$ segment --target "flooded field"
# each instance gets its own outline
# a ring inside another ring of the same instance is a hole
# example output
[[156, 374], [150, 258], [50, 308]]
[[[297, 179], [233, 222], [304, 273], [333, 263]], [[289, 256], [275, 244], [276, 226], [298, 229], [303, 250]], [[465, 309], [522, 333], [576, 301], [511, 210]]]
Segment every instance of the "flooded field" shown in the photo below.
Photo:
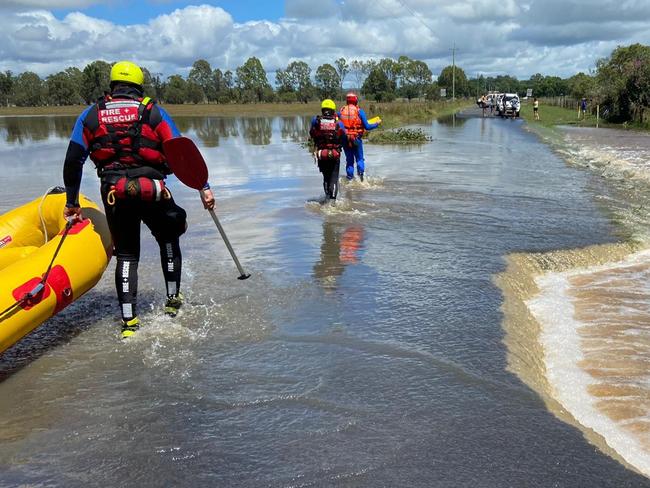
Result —
[[[298, 117], [177, 119], [180, 129], [198, 142], [209, 165], [219, 216], [250, 279], [242, 282], [196, 192], [170, 181], [175, 200], [188, 211], [190, 228], [183, 238], [183, 287], [188, 303], [176, 320], [162, 315], [163, 285], [155, 241], [143, 227], [140, 269], [140, 305], [144, 327], [133, 341], [121, 344], [111, 265], [97, 287], [0, 357], [0, 486], [242, 486], [603, 487], [650, 487], [642, 462], [624, 454], [631, 441], [643, 452], [644, 413], [645, 309], [645, 255], [629, 256], [643, 246], [645, 189], [622, 178], [613, 182], [571, 153], [558, 153], [521, 128], [521, 121], [456, 117], [421, 126], [433, 140], [424, 146], [366, 146], [367, 181], [342, 182], [340, 200], [333, 206], [321, 206], [322, 180], [303, 144], [310, 120]], [[40, 196], [50, 187], [62, 184], [62, 164], [73, 118], [0, 118], [0, 213]], [[625, 444], [603, 443], [610, 431], [600, 432], [562, 402], [561, 385], [581, 387], [579, 408], [609, 414]], [[88, 162], [81, 191], [97, 200], [98, 181]], [[553, 339], [552, 324], [572, 325], [569, 340]], [[545, 287], [546, 270], [565, 284]], [[616, 337], [615, 354], [597, 356], [612, 347], [610, 332]], [[621, 307], [637, 320], [620, 322]], [[613, 295], [602, 291], [603, 282], [617, 286]], [[560, 301], [549, 306], [542, 301], [560, 293]], [[620, 367], [616, 379], [605, 373]], [[585, 437], [586, 426], [598, 433]]]

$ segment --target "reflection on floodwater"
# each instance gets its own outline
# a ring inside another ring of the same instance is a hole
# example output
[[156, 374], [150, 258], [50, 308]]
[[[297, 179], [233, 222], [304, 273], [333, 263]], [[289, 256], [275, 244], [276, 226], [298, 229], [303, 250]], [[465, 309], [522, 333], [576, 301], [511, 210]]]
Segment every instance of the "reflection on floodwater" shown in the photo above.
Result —
[[321, 246], [320, 259], [314, 266], [313, 273], [318, 282], [327, 290], [335, 290], [339, 279], [347, 265], [358, 264], [360, 260], [360, 253], [364, 246], [364, 227], [360, 224], [352, 224], [341, 230], [340, 224], [324, 221], [323, 226], [323, 240]]
[[468, 118], [464, 117], [460, 117], [455, 114], [449, 115], [437, 118], [436, 121], [440, 124], [446, 126], [458, 127], [462, 127], [467, 122]]
[[72, 116], [58, 117], [4, 117], [0, 118], [0, 136], [7, 143], [20, 145], [36, 141], [44, 141], [53, 136], [61, 138], [68, 138], [72, 131], [76, 118]]
[[[270, 144], [274, 133], [279, 133], [283, 141], [302, 142], [308, 139], [309, 126], [311, 118], [300, 116], [270, 117], [243, 117], [239, 118], [179, 116], [173, 119], [182, 134], [195, 134], [196, 138], [206, 147], [218, 147], [224, 139], [236, 139], [241, 136], [247, 144], [260, 146]], [[52, 137], [68, 139], [71, 135], [77, 116], [50, 116], [48, 117], [0, 117], [0, 136], [6, 143], [21, 145], [36, 141], [45, 141]]]

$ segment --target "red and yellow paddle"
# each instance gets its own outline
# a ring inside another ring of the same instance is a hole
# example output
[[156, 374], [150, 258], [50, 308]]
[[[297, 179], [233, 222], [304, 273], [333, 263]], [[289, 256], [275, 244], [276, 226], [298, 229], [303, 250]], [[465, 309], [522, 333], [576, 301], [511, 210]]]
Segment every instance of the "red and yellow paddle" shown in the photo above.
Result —
[[[163, 142], [163, 149], [167, 158], [170, 168], [177, 178], [188, 187], [198, 190], [201, 196], [202, 202], [204, 199], [203, 190], [208, 180], [208, 170], [205, 161], [198, 148], [192, 140], [186, 137], [177, 137]], [[239, 261], [213, 209], [208, 209], [213, 220], [240, 274], [238, 279], [244, 280], [250, 277], [244, 270]]]

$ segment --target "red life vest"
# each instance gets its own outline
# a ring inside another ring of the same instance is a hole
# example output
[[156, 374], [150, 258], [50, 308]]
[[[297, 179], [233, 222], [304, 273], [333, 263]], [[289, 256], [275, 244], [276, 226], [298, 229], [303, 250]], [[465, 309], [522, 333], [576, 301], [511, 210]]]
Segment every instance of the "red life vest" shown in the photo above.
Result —
[[119, 98], [106, 97], [98, 102], [86, 121], [90, 157], [100, 170], [115, 164], [130, 166], [150, 166], [164, 168], [166, 161], [162, 148], [162, 142], [155, 130], [149, 123], [151, 112], [155, 102], [148, 97], [141, 99], [120, 96]]
[[357, 105], [349, 104], [340, 110], [340, 118], [347, 130], [349, 136], [361, 137], [365, 131], [364, 125], [359, 115], [359, 109]]
[[317, 155], [318, 159], [338, 159], [340, 156], [341, 141], [342, 131], [338, 124], [338, 118], [334, 115], [330, 116], [322, 115], [316, 116], [316, 123], [309, 132], [311, 136], [314, 140], [317, 151]]

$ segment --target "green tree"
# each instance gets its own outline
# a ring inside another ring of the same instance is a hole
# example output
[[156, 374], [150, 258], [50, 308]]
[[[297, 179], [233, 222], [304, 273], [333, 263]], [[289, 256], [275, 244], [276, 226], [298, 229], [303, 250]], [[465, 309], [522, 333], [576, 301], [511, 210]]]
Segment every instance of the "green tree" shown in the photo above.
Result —
[[398, 61], [400, 66], [399, 71], [401, 82], [401, 92], [403, 96], [409, 99], [423, 97], [427, 87], [432, 81], [432, 73], [426, 63], [418, 60], [412, 60], [405, 56], [401, 56]]
[[293, 93], [294, 90], [292, 84], [290, 77], [286, 70], [282, 69], [278, 69], [275, 74], [275, 82], [277, 89], [279, 93]]
[[11, 71], [7, 70], [4, 73], [0, 72], [0, 105], [8, 105], [13, 95], [14, 78]]
[[297, 95], [294, 89], [292, 81], [290, 75], [287, 71], [288, 70], [278, 69], [275, 76], [276, 80], [277, 94], [280, 102], [285, 103], [291, 103], [297, 101]]
[[[216, 87], [212, 69], [208, 61], [201, 59], [195, 61], [188, 75], [188, 82], [192, 83], [198, 86], [208, 101], [212, 101], [216, 100], [217, 87]], [[199, 92], [193, 89], [198, 97]], [[200, 100], [201, 103], [204, 100]]]
[[237, 84], [242, 94], [242, 101], [254, 101], [261, 102], [269, 98], [269, 91], [272, 97], [272, 89], [267, 78], [266, 73], [260, 60], [255, 57], [251, 57], [241, 66], [236, 69]]
[[506, 75], [500, 75], [494, 78], [488, 76], [487, 81], [489, 88], [489, 89], [503, 93], [518, 93], [520, 88], [520, 84], [516, 77]]
[[152, 73], [146, 68], [142, 68], [144, 78], [143, 91], [145, 95], [153, 98], [157, 100], [162, 100], [164, 97], [164, 91], [165, 85], [161, 78], [163, 73]]
[[362, 61], [364, 60], [353, 60], [350, 64], [350, 72], [355, 78], [356, 83], [355, 88], [361, 87], [363, 83], [366, 78], [376, 65], [376, 61], [372, 60]]
[[218, 103], [227, 103], [231, 101], [232, 96], [231, 89], [232, 87], [228, 85], [225, 74], [218, 68], [213, 70], [212, 77], [212, 81], [215, 91], [215, 100]]
[[323, 64], [317, 68], [315, 76], [316, 87], [318, 88], [321, 99], [328, 98], [336, 98], [341, 89], [341, 81], [338, 69], [329, 64]]
[[111, 65], [104, 61], [98, 60], [92, 62], [85, 67], [82, 73], [82, 82], [80, 94], [87, 103], [93, 102], [103, 95], [105, 91], [109, 91]]
[[217, 69], [214, 74], [215, 79], [218, 87], [218, 97], [217, 99], [219, 103], [228, 103], [232, 102], [236, 100], [236, 94], [234, 87], [233, 73], [228, 70], [222, 73], [221, 71]]
[[388, 101], [394, 99], [395, 86], [394, 82], [391, 82], [384, 71], [378, 67], [375, 67], [369, 74], [365, 80], [361, 90], [364, 95], [374, 98], [377, 102]]
[[374, 65], [384, 73], [390, 84], [396, 88], [398, 84], [402, 71], [403, 66], [398, 62], [390, 58], [383, 58], [378, 62]]
[[584, 97], [592, 97], [594, 93], [595, 83], [595, 78], [584, 73], [580, 72], [568, 79], [567, 82], [569, 90], [569, 94], [576, 99], [580, 99]]
[[343, 90], [343, 86], [345, 79], [347, 75], [350, 71], [350, 67], [347, 62], [345, 58], [341, 57], [335, 61], [334, 65], [340, 81], [339, 84], [339, 89], [342, 95]]
[[566, 95], [568, 92], [568, 86], [566, 81], [556, 76], [545, 76], [542, 81], [539, 87], [539, 94], [542, 96], [556, 97], [557, 96]]
[[634, 120], [637, 116], [639, 121], [643, 122], [646, 109], [650, 104], [650, 47], [638, 43], [625, 47], [619, 47], [613, 51], [610, 57], [598, 61], [596, 75], [598, 100], [607, 106], [609, 119], [617, 121], [627, 121]]
[[187, 82], [179, 75], [172, 75], [168, 77], [164, 94], [164, 99], [166, 103], [175, 104], [183, 104], [187, 99]]
[[14, 86], [14, 103], [18, 106], [39, 106], [43, 104], [44, 100], [44, 89], [42, 80], [37, 74], [29, 71], [27, 71], [22, 73], [16, 78]]
[[81, 85], [80, 81], [82, 74], [78, 68], [68, 68], [67, 70], [48, 76], [45, 81], [46, 94], [48, 104], [57, 105], [73, 105], [83, 103], [83, 99], [80, 94]]
[[440, 94], [440, 87], [437, 82], [433, 82], [426, 87], [425, 92], [425, 97], [427, 100], [431, 100], [436, 101], [441, 99]]
[[206, 98], [203, 89], [200, 85], [193, 81], [188, 81], [186, 84], [186, 100], [192, 103], [196, 104], [204, 102]]
[[313, 86], [311, 80], [311, 69], [308, 64], [302, 61], [294, 61], [289, 64], [286, 69], [286, 72], [293, 90], [296, 94], [298, 100], [306, 103], [313, 96]]
[[533, 90], [533, 95], [536, 97], [546, 96], [542, 92], [542, 87], [544, 76], [539, 73], [535, 73], [525, 84], [527, 89], [529, 88]]
[[447, 96], [449, 97], [453, 96], [454, 86], [455, 88], [455, 97], [462, 97], [470, 95], [469, 84], [465, 73], [463, 69], [459, 67], [447, 66], [441, 72], [438, 78], [437, 82], [440, 88], [445, 88], [447, 91]]

